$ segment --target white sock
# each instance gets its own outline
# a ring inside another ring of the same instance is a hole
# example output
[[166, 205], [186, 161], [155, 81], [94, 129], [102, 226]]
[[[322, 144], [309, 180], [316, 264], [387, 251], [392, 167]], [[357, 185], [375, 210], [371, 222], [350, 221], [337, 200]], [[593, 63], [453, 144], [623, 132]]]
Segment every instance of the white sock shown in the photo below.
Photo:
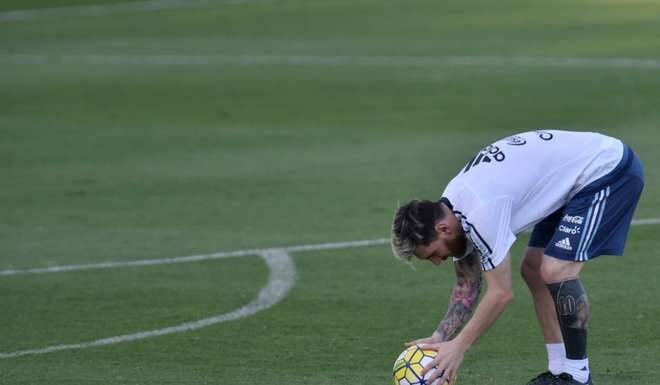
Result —
[[558, 375], [563, 372], [563, 363], [566, 358], [565, 346], [564, 343], [554, 343], [550, 344], [546, 344], [546, 348], [548, 357], [548, 370], [553, 374]]
[[586, 383], [589, 377], [590, 372], [589, 367], [588, 359], [577, 360], [566, 359], [564, 362], [564, 366], [563, 371], [573, 376], [574, 379], [582, 383]]

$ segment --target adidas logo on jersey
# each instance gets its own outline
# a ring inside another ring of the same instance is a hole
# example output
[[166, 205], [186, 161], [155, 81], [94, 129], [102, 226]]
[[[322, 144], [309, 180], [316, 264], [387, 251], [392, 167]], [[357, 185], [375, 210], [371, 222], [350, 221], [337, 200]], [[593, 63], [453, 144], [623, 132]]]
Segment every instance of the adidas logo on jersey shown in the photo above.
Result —
[[482, 163], [490, 163], [493, 159], [498, 162], [505, 161], [506, 157], [503, 151], [497, 146], [493, 145], [489, 145], [489, 146], [481, 150], [475, 157], [470, 160], [462, 172], [468, 172], [472, 168]]
[[572, 247], [569, 238], [567, 237], [555, 243], [555, 246], [569, 251], [572, 251]]

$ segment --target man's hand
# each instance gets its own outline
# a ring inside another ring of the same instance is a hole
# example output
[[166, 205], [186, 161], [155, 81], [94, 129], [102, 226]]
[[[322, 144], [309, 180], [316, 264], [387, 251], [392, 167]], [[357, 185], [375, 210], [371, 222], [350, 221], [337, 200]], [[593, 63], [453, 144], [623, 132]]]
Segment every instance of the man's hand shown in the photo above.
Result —
[[422, 376], [435, 367], [433, 374], [427, 379], [427, 383], [432, 384], [438, 379], [440, 379], [439, 384], [443, 384], [446, 382], [452, 385], [464, 358], [464, 355], [468, 348], [466, 345], [461, 344], [459, 340], [454, 340], [447, 342], [425, 344], [421, 344], [419, 348], [436, 350], [438, 353], [431, 363], [425, 366], [422, 372]]
[[432, 336], [415, 340], [407, 342], [404, 345], [407, 347], [409, 347], [422, 344], [435, 344], [439, 343], [443, 341], [443, 339], [440, 333], [436, 331], [432, 335]]

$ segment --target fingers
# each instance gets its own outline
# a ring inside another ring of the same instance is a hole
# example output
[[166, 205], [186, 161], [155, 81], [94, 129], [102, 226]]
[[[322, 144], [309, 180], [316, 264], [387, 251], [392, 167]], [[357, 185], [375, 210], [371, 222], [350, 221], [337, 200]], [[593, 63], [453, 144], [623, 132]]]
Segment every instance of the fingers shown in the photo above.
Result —
[[[441, 358], [440, 356], [436, 356], [432, 361], [423, 367], [421, 374], [423, 376], [428, 372], [434, 368], [437, 368], [440, 362], [441, 362]], [[435, 372], [432, 374], [435, 375]]]
[[411, 346], [423, 344], [429, 342], [430, 338], [431, 337], [426, 337], [428, 338], [423, 338], [407, 342], [404, 345], [407, 347], [411, 347]]
[[429, 376], [427, 380], [429, 384], [438, 385], [443, 385], [446, 383], [450, 385], [453, 385], [456, 371], [455, 367], [448, 367], [443, 369], [443, 363], [439, 363], [434, 372]]
[[454, 376], [456, 373], [456, 369], [452, 367], [445, 369], [445, 371], [443, 374], [442, 379], [440, 383], [443, 384], [445, 380], [449, 385], [454, 385]]
[[449, 366], [445, 361], [445, 357], [436, 357], [435, 359], [423, 368], [422, 373], [423, 378], [427, 373], [431, 373], [430, 374], [427, 379], [427, 383], [435, 385], [444, 385], [446, 380], [448, 383], [453, 377], [454, 369], [449, 367]]
[[446, 380], [449, 385], [453, 385], [454, 383], [455, 376], [456, 372], [455, 369], [449, 370], [450, 369], [446, 370], [444, 378]]
[[427, 372], [433, 368], [435, 364], [436, 363], [432, 362], [423, 367], [421, 373], [419, 374], [423, 377], [425, 376]]
[[443, 378], [443, 376], [444, 372], [438, 368], [436, 368], [429, 376], [427, 379], [427, 383], [435, 385], [440, 385], [440, 384], [444, 385]]

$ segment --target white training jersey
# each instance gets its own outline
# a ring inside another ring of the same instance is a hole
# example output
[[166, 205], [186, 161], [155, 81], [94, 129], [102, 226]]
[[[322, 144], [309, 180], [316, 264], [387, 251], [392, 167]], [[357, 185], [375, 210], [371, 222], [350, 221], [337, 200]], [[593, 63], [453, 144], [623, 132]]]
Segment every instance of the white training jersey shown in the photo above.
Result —
[[563, 206], [585, 186], [612, 171], [623, 157], [624, 147], [622, 142], [617, 139], [596, 133], [553, 130], [527, 132], [508, 137], [498, 141], [481, 150], [448, 184], [443, 195], [449, 202], [473, 246], [480, 252], [482, 269], [486, 271], [495, 268], [504, 260], [518, 233], [535, 224]]

